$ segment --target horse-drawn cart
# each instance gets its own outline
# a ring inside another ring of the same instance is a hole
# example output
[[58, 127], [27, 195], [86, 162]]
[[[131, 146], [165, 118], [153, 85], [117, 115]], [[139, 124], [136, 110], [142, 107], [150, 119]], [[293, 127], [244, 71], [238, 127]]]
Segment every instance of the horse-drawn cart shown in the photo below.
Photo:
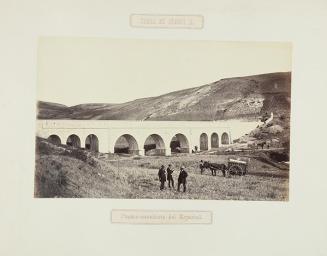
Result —
[[205, 171], [203, 170], [209, 169], [211, 170], [212, 176], [216, 176], [218, 170], [222, 171], [223, 176], [228, 178], [231, 174], [236, 175], [244, 175], [247, 173], [247, 169], [248, 163], [245, 161], [238, 160], [234, 159], [229, 159], [227, 165], [222, 163], [211, 163], [208, 161], [202, 161], [201, 159], [200, 166], [201, 174]]
[[233, 159], [229, 159], [227, 167], [229, 174], [233, 174], [244, 175], [247, 173], [247, 169], [248, 163], [245, 161], [237, 160]]

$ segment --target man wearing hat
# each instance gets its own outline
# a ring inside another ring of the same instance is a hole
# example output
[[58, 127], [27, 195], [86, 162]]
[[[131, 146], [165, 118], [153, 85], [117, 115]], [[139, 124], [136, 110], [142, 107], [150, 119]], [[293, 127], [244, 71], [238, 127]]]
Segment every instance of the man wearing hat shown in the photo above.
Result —
[[205, 169], [203, 160], [200, 160], [200, 165], [199, 165], [201, 173], [202, 175]]
[[186, 192], [186, 179], [188, 175], [186, 171], [185, 172], [185, 168], [183, 165], [180, 169], [180, 171], [178, 179], [178, 189], [176, 190], [180, 191], [180, 185], [183, 184], [183, 192]]
[[160, 183], [160, 190], [163, 190], [165, 186], [166, 178], [166, 173], [164, 165], [162, 165], [159, 170], [158, 175]]
[[174, 189], [174, 182], [172, 174], [174, 171], [174, 169], [173, 169], [171, 164], [169, 164], [167, 169], [166, 171], [167, 173], [168, 187], [171, 188], [171, 184]]

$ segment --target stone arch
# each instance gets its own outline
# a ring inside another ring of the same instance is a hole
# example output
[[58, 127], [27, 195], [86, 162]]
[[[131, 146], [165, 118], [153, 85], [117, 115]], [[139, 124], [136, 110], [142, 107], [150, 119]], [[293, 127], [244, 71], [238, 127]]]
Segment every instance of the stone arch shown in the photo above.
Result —
[[54, 134], [53, 134], [49, 136], [48, 139], [49, 141], [53, 143], [58, 145], [61, 144], [61, 140], [59, 136]]
[[99, 141], [97, 136], [93, 134], [90, 134], [86, 137], [85, 142], [85, 149], [91, 150], [92, 151], [99, 152]]
[[73, 147], [77, 147], [79, 148], [81, 147], [81, 143], [80, 138], [75, 134], [70, 135], [67, 139], [66, 144]]
[[114, 153], [120, 153], [131, 154], [136, 155], [134, 154], [139, 154], [139, 150], [137, 141], [136, 140], [132, 135], [128, 134], [124, 134], [117, 139], [114, 146]]
[[145, 155], [165, 155], [165, 144], [163, 139], [160, 135], [156, 134], [150, 134], [145, 141], [144, 145], [144, 149]]
[[180, 153], [189, 153], [189, 143], [187, 137], [183, 134], [179, 133], [175, 135], [174, 135], [172, 139], [171, 140], [170, 144], [171, 152]]
[[200, 136], [200, 150], [208, 150], [208, 135], [206, 133], [202, 133]]
[[221, 144], [225, 145], [229, 144], [229, 135], [225, 132], [224, 132], [221, 137]]
[[218, 134], [214, 132], [213, 134], [212, 132], [211, 139], [211, 148], [218, 148], [219, 146], [219, 138]]

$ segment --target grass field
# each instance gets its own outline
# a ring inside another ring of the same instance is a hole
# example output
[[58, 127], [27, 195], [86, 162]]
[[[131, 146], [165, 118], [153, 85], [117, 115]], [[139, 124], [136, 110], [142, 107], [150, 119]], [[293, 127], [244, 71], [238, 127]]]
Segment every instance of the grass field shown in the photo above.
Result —
[[[202, 176], [198, 166], [201, 159], [219, 163], [227, 163], [228, 158], [238, 158], [238, 155], [200, 155], [177, 155], [168, 157], [162, 156], [154, 157], [127, 157], [96, 154], [81, 150], [77, 150], [63, 145], [59, 146], [54, 145], [45, 140], [37, 139], [37, 146], [35, 180], [35, 197], [72, 197], [95, 198], [128, 198], [169, 199], [238, 200], [269, 200], [288, 201], [289, 172], [287, 168], [280, 168], [275, 164], [260, 160], [261, 158], [249, 158], [248, 174], [244, 176], [232, 176], [226, 179], [219, 171], [216, 177], [207, 171]], [[170, 162], [175, 169], [174, 176], [176, 186], [180, 166], [184, 165], [189, 175], [187, 179], [187, 193], [179, 192], [174, 189], [168, 189], [166, 183], [166, 190], [159, 191], [158, 169], [161, 164], [167, 166]]]

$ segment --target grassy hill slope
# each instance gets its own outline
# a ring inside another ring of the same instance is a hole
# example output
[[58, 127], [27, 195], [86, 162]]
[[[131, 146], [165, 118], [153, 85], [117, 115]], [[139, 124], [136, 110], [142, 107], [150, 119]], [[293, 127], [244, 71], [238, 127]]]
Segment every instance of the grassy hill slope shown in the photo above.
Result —
[[85, 119], [122, 120], [211, 120], [242, 118], [250, 119], [256, 118], [266, 112], [274, 112], [275, 116], [284, 115], [289, 115], [290, 110], [291, 78], [291, 72], [284, 73], [275, 73], [224, 79], [212, 83], [197, 87], [173, 92], [156, 97], [145, 98], [119, 104], [85, 104], [69, 107], [55, 105], [52, 103], [39, 102], [38, 107], [39, 111], [38, 116], [39, 119]]
[[[219, 172], [218, 176], [213, 177], [207, 173], [200, 175], [198, 165], [200, 159], [226, 163], [229, 157], [238, 157], [231, 155], [182, 155], [167, 157], [124, 157], [95, 153], [62, 145], [55, 145], [45, 139], [37, 138], [36, 143], [35, 197], [100, 198], [140, 198], [173, 199], [208, 199], [241, 200], [288, 200], [288, 170], [278, 168], [266, 161], [261, 161], [264, 157], [250, 159], [249, 166], [249, 173], [245, 176], [234, 176], [230, 178], [223, 178]], [[185, 165], [189, 174], [187, 192], [183, 193], [167, 189], [163, 191], [159, 191], [159, 182], [157, 176], [158, 169], [161, 164], [167, 165], [171, 162], [176, 170], [173, 176], [177, 184], [178, 167]]]

